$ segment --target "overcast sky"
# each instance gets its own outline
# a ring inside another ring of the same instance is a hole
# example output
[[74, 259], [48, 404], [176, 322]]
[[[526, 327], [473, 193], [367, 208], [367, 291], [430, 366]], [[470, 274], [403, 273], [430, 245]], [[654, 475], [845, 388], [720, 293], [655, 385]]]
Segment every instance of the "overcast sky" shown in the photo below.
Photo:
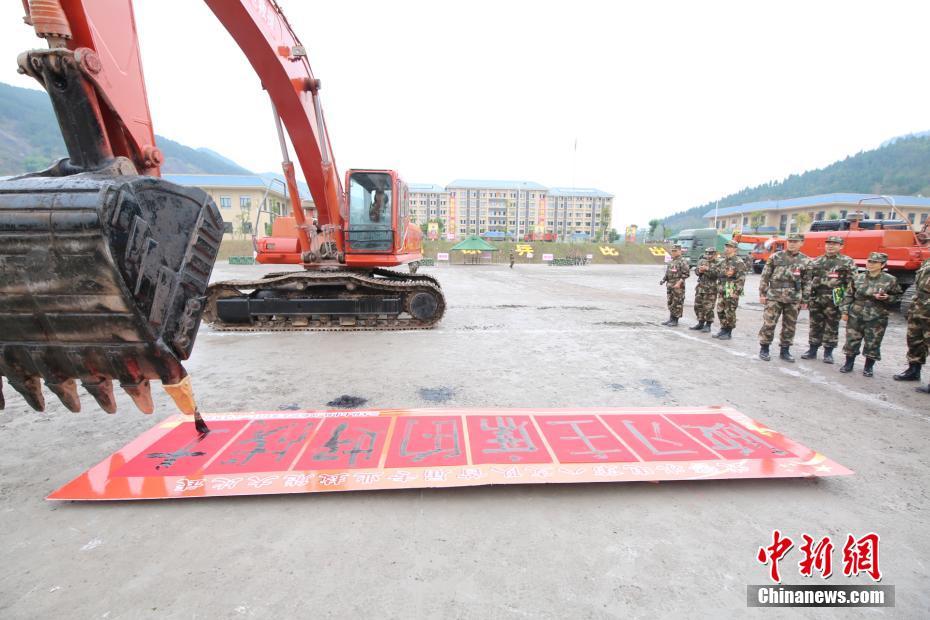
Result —
[[[409, 182], [447, 183], [456, 178], [521, 179], [556, 186], [594, 187], [616, 194], [614, 225], [638, 224], [718, 198], [739, 189], [831, 163], [897, 135], [930, 129], [930, 80], [926, 80], [928, 3], [883, 1], [663, 2], [397, 2], [319, 2], [280, 0], [281, 6], [307, 49], [312, 68], [323, 84], [322, 97], [339, 170], [351, 167], [398, 168]], [[208, 146], [254, 171], [279, 171], [280, 157], [266, 95], [241, 52], [205, 5], [195, 0], [135, 0], [137, 22], [155, 132], [193, 147]], [[36, 84], [15, 72], [16, 54], [40, 42], [21, 21], [21, 3], [8, 1], [0, 27], [0, 81], [32, 88]]]

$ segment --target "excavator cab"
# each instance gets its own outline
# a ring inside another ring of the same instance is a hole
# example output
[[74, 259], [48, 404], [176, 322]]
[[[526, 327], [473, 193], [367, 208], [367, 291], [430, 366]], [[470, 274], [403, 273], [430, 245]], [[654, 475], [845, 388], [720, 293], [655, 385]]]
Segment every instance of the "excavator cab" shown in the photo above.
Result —
[[394, 244], [394, 223], [396, 219], [394, 212], [396, 207], [394, 174], [387, 171], [380, 172], [357, 171], [348, 175], [348, 192], [349, 218], [347, 237], [347, 253], [360, 252], [392, 252]]

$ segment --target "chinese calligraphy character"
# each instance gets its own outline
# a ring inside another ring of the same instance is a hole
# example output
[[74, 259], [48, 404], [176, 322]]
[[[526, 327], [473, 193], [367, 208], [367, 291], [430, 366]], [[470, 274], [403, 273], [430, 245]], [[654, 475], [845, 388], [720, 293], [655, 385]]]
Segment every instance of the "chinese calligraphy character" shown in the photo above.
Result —
[[441, 482], [445, 481], [447, 476], [447, 471], [435, 469], [425, 470], [424, 477], [425, 481]]
[[769, 449], [772, 454], [784, 456], [790, 453], [770, 444], [760, 437], [756, 436], [740, 425], [732, 423], [722, 423], [718, 422], [710, 426], [698, 425], [682, 425], [683, 428], [699, 430], [703, 437], [709, 441], [713, 449], [720, 452], [731, 451], [738, 451], [744, 456], [752, 455], [754, 451], [764, 447]]
[[315, 474], [310, 473], [306, 474], [290, 474], [286, 476], [283, 483], [285, 487], [305, 487], [311, 482]]
[[832, 559], [833, 545], [829, 536], [823, 537], [815, 546], [813, 543], [813, 538], [806, 534], [803, 534], [804, 544], [799, 548], [805, 557], [799, 562], [800, 574], [808, 577], [812, 576], [814, 568], [820, 572], [823, 579], [829, 578], [832, 573]]
[[211, 488], [214, 490], [231, 490], [235, 488], [242, 479], [243, 478], [230, 478], [221, 477], [215, 478], [211, 481]]
[[237, 446], [251, 446], [250, 449], [231, 450], [230, 453], [238, 455], [221, 461], [225, 464], [244, 465], [258, 455], [267, 454], [275, 455], [274, 462], [279, 462], [285, 457], [292, 446], [302, 444], [307, 437], [308, 432], [315, 422], [311, 420], [304, 423], [304, 427], [297, 436], [291, 437], [292, 433], [287, 431], [297, 430], [290, 424], [284, 424], [271, 428], [265, 428], [271, 422], [258, 421], [253, 423], [247, 430], [248, 435], [236, 442]]
[[482, 478], [482, 471], [478, 468], [463, 468], [460, 472], [457, 477], [464, 480], [473, 480]]
[[176, 481], [174, 490], [177, 492], [181, 492], [185, 491], [198, 489], [204, 487], [205, 481], [202, 479], [191, 479], [183, 478]]
[[346, 481], [348, 475], [347, 473], [327, 474], [321, 473], [319, 476], [319, 481], [322, 486], [334, 486], [342, 484]]
[[271, 485], [274, 481], [280, 477], [276, 475], [267, 476], [263, 477], [254, 475], [250, 475], [248, 479], [248, 486], [255, 488], [262, 488]]
[[418, 476], [406, 471], [402, 470], [392, 473], [389, 477], [389, 479], [394, 482], [405, 483], [409, 481], [415, 480]]
[[874, 533], [869, 533], [857, 540], [849, 533], [843, 552], [843, 559], [844, 563], [843, 570], [844, 575], [849, 576], [858, 575], [861, 571], [869, 574], [874, 581], [880, 581], [882, 576], [879, 567], [879, 535]]
[[[340, 423], [334, 430], [331, 436], [323, 445], [325, 449], [320, 451], [313, 455], [313, 459], [317, 461], [326, 460], [337, 460], [340, 446], [354, 443], [351, 439], [341, 439], [341, 435], [348, 429], [348, 423]], [[348, 463], [350, 466], [355, 464], [358, 455], [362, 453], [364, 459], [370, 459], [377, 439], [377, 433], [373, 431], [363, 430], [356, 439], [353, 447], [342, 453], [349, 455]]]
[[431, 433], [423, 432], [422, 437], [426, 439], [433, 439], [432, 449], [423, 451], [409, 450], [412, 431], [419, 421], [415, 418], [405, 419], [405, 427], [403, 439], [400, 448], [400, 454], [404, 457], [412, 457], [413, 462], [419, 462], [435, 454], [442, 454], [446, 458], [456, 457], [461, 454], [458, 425], [455, 420], [432, 420], [427, 422], [432, 424], [433, 428]]
[[608, 453], [624, 452], [620, 449], [604, 449], [598, 448], [593, 444], [592, 440], [609, 438], [607, 435], [586, 435], [581, 427], [582, 424], [599, 424], [594, 419], [580, 420], [575, 419], [573, 420], [545, 421], [546, 426], [553, 426], [568, 425], [574, 434], [573, 436], [562, 436], [558, 439], [565, 441], [581, 441], [584, 446], [588, 450], [571, 452], [569, 453], [574, 456], [588, 456], [600, 460], [608, 460]]
[[[502, 453], [536, 452], [538, 448], [534, 443], [526, 427], [529, 422], [525, 421], [516, 424], [513, 418], [498, 416], [496, 420], [496, 426], [490, 426], [488, 418], [481, 418], [480, 427], [482, 431], [493, 431], [495, 434], [493, 438], [486, 441], [497, 447], [482, 449], [485, 454]], [[517, 461], [520, 457], [512, 457], [512, 460]]]
[[[652, 433], [648, 438], [636, 427], [633, 421], [624, 419], [623, 423], [627, 430], [634, 436], [648, 449], [656, 456], [663, 456], [681, 454], [696, 454], [696, 450], [690, 449], [684, 449], [684, 444], [680, 442], [665, 438], [661, 436], [661, 426], [659, 422], [654, 420], [651, 423]], [[662, 443], [666, 449], [662, 449], [655, 444]]]
[[379, 472], [359, 472], [354, 474], [355, 481], [362, 484], [372, 484], [376, 483], [380, 481], [381, 473]]
[[757, 554], [757, 560], [763, 564], [771, 564], [770, 569], [770, 577], [774, 583], [780, 583], [780, 576], [778, 568], [778, 563], [793, 545], [793, 541], [787, 537], [782, 537], [780, 530], [773, 530], [773, 544], [767, 547], [760, 547]]

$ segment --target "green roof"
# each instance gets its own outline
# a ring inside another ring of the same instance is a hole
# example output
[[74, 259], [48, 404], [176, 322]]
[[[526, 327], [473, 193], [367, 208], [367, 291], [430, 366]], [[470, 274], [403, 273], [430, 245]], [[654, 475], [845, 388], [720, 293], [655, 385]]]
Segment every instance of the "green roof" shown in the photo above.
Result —
[[498, 251], [498, 248], [477, 236], [473, 235], [465, 239], [450, 249], [450, 251], [480, 250], [481, 251]]

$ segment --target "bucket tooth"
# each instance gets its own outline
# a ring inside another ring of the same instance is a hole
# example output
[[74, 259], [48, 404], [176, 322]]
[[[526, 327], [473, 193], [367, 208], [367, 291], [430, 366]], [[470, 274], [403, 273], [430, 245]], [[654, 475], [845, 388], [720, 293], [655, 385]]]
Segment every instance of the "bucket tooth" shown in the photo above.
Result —
[[179, 410], [186, 415], [193, 415], [197, 410], [197, 408], [193, 393], [190, 376], [188, 374], [179, 382], [175, 384], [165, 384], [163, 381], [163, 387], [172, 399]]
[[124, 391], [130, 396], [137, 407], [140, 411], [146, 414], [151, 414], [154, 410], [154, 405], [151, 391], [150, 380], [144, 380], [136, 384], [120, 384]]
[[94, 383], [84, 381], [81, 385], [91, 394], [102, 409], [108, 413], [115, 413], [117, 410], [112, 379], [106, 378]]
[[59, 383], [52, 383], [46, 382], [46, 386], [54, 393], [55, 393], [64, 405], [72, 412], [78, 412], [82, 409], [77, 389], [77, 385], [75, 379], [69, 379]]
[[0, 375], [0, 410], [3, 410], [5, 407], [5, 402], [3, 394], [3, 382], [2, 375]]
[[44, 394], [42, 394], [41, 381], [38, 376], [28, 376], [21, 380], [10, 378], [10, 383], [15, 390], [20, 393], [31, 407], [37, 411], [45, 411], [45, 405]]

